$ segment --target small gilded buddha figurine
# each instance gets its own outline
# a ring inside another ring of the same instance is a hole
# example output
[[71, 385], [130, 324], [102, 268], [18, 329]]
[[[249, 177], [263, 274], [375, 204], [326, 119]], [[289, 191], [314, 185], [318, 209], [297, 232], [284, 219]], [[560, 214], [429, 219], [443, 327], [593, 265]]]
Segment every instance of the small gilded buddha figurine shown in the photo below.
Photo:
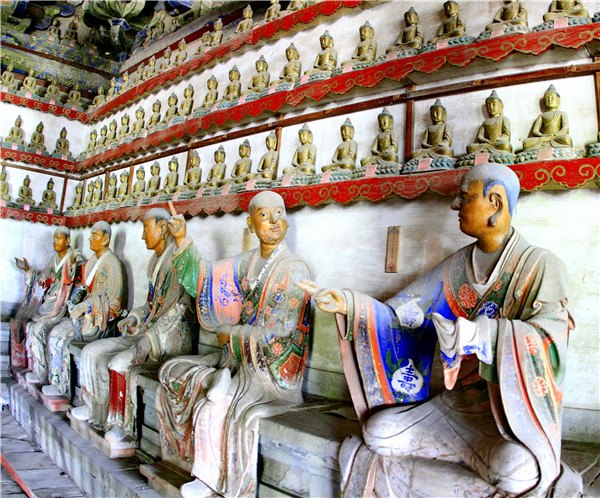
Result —
[[43, 191], [42, 198], [41, 202], [39, 203], [39, 207], [49, 209], [58, 209], [58, 205], [56, 202], [56, 193], [53, 189], [54, 185], [54, 181], [51, 177], [47, 183], [47, 188]]
[[97, 178], [94, 183], [94, 188], [92, 200], [91, 205], [92, 207], [96, 207], [100, 205], [102, 203], [103, 197], [103, 184], [101, 179]]
[[121, 79], [121, 85], [120, 85], [118, 93], [121, 94], [125, 92], [130, 88], [132, 83], [130, 79], [129, 73], [126, 72], [122, 74]]
[[202, 171], [200, 167], [200, 158], [198, 152], [195, 150], [191, 152], [189, 162], [189, 166], [186, 172], [184, 180], [184, 185], [183, 189], [190, 191], [197, 191], [200, 187]]
[[71, 155], [69, 142], [67, 138], [67, 131], [65, 127], [63, 127], [60, 132], [59, 137], [56, 142], [54, 154], [63, 154], [69, 156]]
[[47, 34], [49, 38], [51, 36], [58, 41], [60, 41], [61, 37], [60, 28], [60, 21], [57, 19], [55, 19], [52, 24], [48, 29]]
[[269, 85], [270, 81], [270, 75], [268, 71], [268, 64], [263, 55], [255, 63], [256, 73], [252, 76], [246, 93], [259, 93], [267, 89]]
[[223, 100], [230, 102], [239, 98], [241, 91], [240, 72], [235, 64], [229, 72], [229, 78], [230, 82], [227, 86], [224, 92], [223, 96]]
[[46, 88], [46, 92], [43, 97], [48, 100], [53, 100], [60, 103], [60, 89], [55, 78], [52, 78], [49, 85]]
[[378, 116], [379, 133], [374, 140], [371, 149], [371, 156], [366, 157], [361, 160], [361, 165], [364, 166], [384, 161], [389, 162], [398, 162], [398, 138], [397, 134], [393, 128], [394, 124], [394, 118], [385, 107]]
[[543, 17], [543, 21], [551, 21], [560, 18], [589, 17], [588, 11], [584, 8], [583, 3], [579, 0], [552, 0], [547, 12]]
[[78, 19], [79, 18], [75, 17], [69, 23], [64, 33], [64, 38], [67, 40], [72, 40], [76, 42], [78, 42], [78, 22], [77, 24]]
[[226, 155], [225, 151], [222, 145], [217, 149], [215, 150], [214, 155], [215, 164], [214, 164], [209, 172], [208, 176], [206, 180], [206, 185], [209, 186], [214, 187], [218, 186], [220, 182], [222, 182], [225, 176], [227, 167], [225, 163]]
[[32, 133], [30, 142], [27, 148], [37, 149], [41, 151], [46, 151], [45, 143], [45, 138], [43, 134], [44, 126], [43, 122], [40, 121], [36, 127], [35, 131]]
[[210, 47], [214, 47], [222, 43], [223, 35], [223, 23], [220, 17], [214, 24], [213, 31], [210, 38], [209, 45]]
[[273, 85], [278, 85], [284, 83], [295, 83], [300, 77], [302, 69], [301, 63], [299, 60], [299, 54], [294, 44], [292, 42], [286, 49], [285, 51], [287, 62], [284, 66], [279, 76], [279, 80]]
[[80, 183], [76, 185], [75, 189], [75, 193], [73, 203], [68, 209], [69, 210], [73, 211], [78, 209], [82, 207], [83, 199], [83, 185], [84, 184]]
[[268, 22], [276, 19], [280, 17], [281, 13], [281, 6], [278, 0], [270, 0], [271, 4], [265, 13], [264, 22]]
[[97, 107], [101, 105], [106, 101], [106, 97], [104, 93], [104, 88], [101, 84], [98, 88], [98, 92], [97, 94], [92, 101], [90, 107]]
[[145, 112], [142, 107], [138, 107], [135, 113], [135, 120], [132, 126], [132, 133], [135, 134], [141, 133], [145, 128]]
[[437, 159], [443, 156], [453, 158], [453, 151], [451, 148], [452, 141], [451, 136], [447, 129], [446, 122], [446, 109], [438, 98], [430, 108], [430, 116], [433, 124], [429, 126], [425, 129], [424, 137], [420, 148], [412, 152], [411, 159], [417, 159], [428, 158]]
[[107, 146], [108, 129], [106, 125], [103, 125], [100, 130], [100, 135], [97, 139], [97, 140], [96, 144], [98, 148]]
[[178, 98], [175, 93], [171, 93], [168, 99], [168, 107], [167, 111], [164, 116], [162, 123], [166, 124], [172, 119], [176, 117], [178, 113]]
[[187, 50], [187, 46], [185, 40], [183, 40], [183, 39], [179, 41], [178, 46], [178, 51], [176, 52], [175, 59], [175, 65], [179, 65], [183, 63], [187, 59], [188, 55]]
[[202, 54], [210, 45], [210, 42], [212, 34], [210, 31], [205, 31], [202, 35], [200, 40], [200, 44], [198, 46], [196, 51], [196, 55]]
[[215, 77], [211, 75], [207, 82], [208, 91], [201, 106], [201, 109], [206, 110], [210, 109], [218, 100], [218, 91], [217, 89], [218, 85], [218, 81]]
[[145, 171], [143, 166], [140, 166], [136, 172], [136, 181], [133, 185], [131, 196], [133, 198], [138, 198], [143, 196], [146, 190]]
[[13, 72], [14, 68], [14, 64], [10, 63], [5, 71], [2, 72], [1, 81], [2, 79], [2, 86], [6, 86], [8, 90], [12, 90], [13, 91], [17, 89], [17, 81]]
[[532, 149], [551, 148], [561, 148], [572, 147], [573, 143], [569, 133], [569, 127], [567, 114], [559, 110], [560, 104], [560, 97], [553, 84], [546, 90], [543, 101], [546, 111], [539, 115], [536, 119], [531, 130], [530, 137], [523, 140], [523, 146], [524, 150]]
[[113, 77], [109, 82], [109, 88], [108, 88], [106, 96], [107, 100], [112, 98], [117, 92], [116, 85], [117, 85], [117, 81], [115, 77]]
[[147, 64], [144, 68], [142, 77], [143, 81], [145, 81], [153, 77], [155, 73], [156, 67], [156, 58], [153, 54], [149, 59]]
[[128, 196], [129, 180], [129, 175], [127, 171], [122, 171], [120, 174], [120, 184], [118, 188], [116, 197], [116, 201], [121, 202], [125, 200]]
[[128, 114], [124, 114], [121, 118], [121, 126], [119, 129], [117, 139], [120, 142], [124, 140], [129, 136], [130, 132], [130, 119]]
[[250, 157], [251, 151], [251, 147], [249, 142], [246, 138], [239, 147], [239, 153], [240, 159], [236, 161], [233, 168], [231, 176], [231, 180], [235, 183], [242, 183], [247, 180], [250, 174], [252, 165], [252, 161]]
[[9, 185], [6, 179], [7, 177], [7, 173], [4, 166], [3, 166], [1, 171], [0, 172], [0, 199], [6, 201], [10, 201], [11, 199], [9, 192]]
[[423, 43], [423, 34], [421, 25], [419, 23], [419, 16], [415, 9], [412, 6], [404, 15], [405, 26], [399, 34], [395, 44], [386, 50], [386, 54], [411, 50], [421, 50]]
[[340, 130], [342, 141], [337, 147], [332, 158], [332, 163], [322, 167], [322, 171], [325, 172], [329, 170], [353, 170], [355, 167], [357, 155], [358, 143], [353, 139], [354, 133], [354, 127], [350, 119], [347, 119], [341, 126]]
[[193, 99], [194, 93], [194, 88], [190, 83], [184, 90], [183, 96], [184, 98], [181, 105], [180, 109], [178, 113], [179, 116], [188, 116], [192, 113], [194, 101]]
[[133, 86], [140, 84], [143, 80], [143, 76], [145, 68], [145, 65], [142, 63], [137, 66], [136, 70], [133, 75], [133, 76], [130, 80], [130, 85]]
[[360, 42], [355, 49], [351, 59], [342, 63], [342, 66], [359, 63], [376, 61], [375, 60], [377, 53], [377, 45], [374, 39], [374, 29], [367, 20], [360, 28], [359, 31]]
[[97, 132], [96, 130], [92, 130], [89, 137], [88, 144], [86, 148], [86, 152], [91, 152], [95, 150], [97, 146]]
[[158, 64], [158, 72], [162, 72], [167, 70], [171, 68], [172, 62], [171, 60], [172, 52], [170, 48], [171, 47], [167, 47], [163, 53], [163, 54]]
[[161, 183], [160, 170], [160, 164], [156, 160], [151, 166], [151, 176], [148, 182], [145, 192], [148, 196], [153, 196], [159, 193]]
[[436, 38], [430, 39], [428, 43], [436, 43], [444, 39], [448, 39], [463, 36], [466, 34], [466, 30], [464, 22], [459, 18], [460, 10], [459, 6], [454, 0], [449, 0], [444, 3], [444, 8], [445, 18], [438, 29]]
[[258, 176], [262, 179], [271, 180], [276, 180], [279, 160], [279, 152], [276, 150], [277, 146], [277, 138], [275, 133], [271, 132], [266, 138], [265, 140], [267, 151], [261, 158], [257, 167], [257, 174], [252, 176]]
[[312, 74], [326, 72], [330, 73], [337, 67], [337, 58], [338, 56], [337, 51], [334, 47], [334, 41], [328, 30], [326, 31], [320, 36], [319, 42], [320, 41], [321, 50], [317, 55], [312, 69], [305, 72], [305, 74]]
[[307, 3], [307, 0], [292, 0], [288, 5], [286, 12], [294, 12], [302, 9], [306, 7]]
[[24, 145], [24, 133], [21, 127], [22, 121], [20, 114], [16, 119], [13, 127], [10, 128], [8, 136], [4, 138], [4, 142], [19, 145]]
[[114, 173], [109, 176], [107, 189], [104, 200], [105, 205], [115, 201], [117, 193], [117, 178]]
[[161, 109], [162, 105], [160, 101], [156, 100], [152, 106], [152, 113], [148, 122], [148, 128], [151, 129], [155, 128], [161, 121]]
[[82, 104], [81, 99], [81, 94], [79, 90], [79, 84], [76, 83], [69, 93], [67, 98], [66, 105], [68, 105], [74, 107], [81, 107]]
[[519, 27], [521, 31], [528, 31], [528, 17], [527, 12], [519, 0], [504, 0], [503, 5], [498, 10], [492, 22], [486, 26], [485, 31], [491, 31], [501, 29], [505, 30], [510, 27]]
[[473, 154], [486, 153], [495, 154], [503, 152], [512, 153], [512, 147], [510, 141], [511, 136], [510, 123], [509, 119], [503, 115], [503, 102], [494, 90], [486, 100], [486, 107], [489, 117], [481, 125], [477, 133], [476, 142], [467, 146], [467, 152]]
[[35, 202], [32, 197], [33, 193], [30, 184], [30, 179], [28, 174], [24, 179], [22, 184], [18, 191], [18, 196], [15, 202], [18, 205], [24, 205], [26, 204], [30, 206], [35, 206]]
[[235, 32], [237, 34], [239, 34], [249, 30], [253, 27], [253, 12], [251, 6], [248, 4], [244, 9], [242, 14], [243, 18], [237, 26]]
[[35, 76], [35, 71], [32, 69], [30, 69], [27, 76], [24, 79], [20, 90], [23, 92], [30, 92], [35, 94], [37, 90], [37, 80]]
[[106, 141], [106, 146], [116, 143], [117, 139], [117, 122], [114, 118], [109, 124], [109, 129]]
[[294, 153], [292, 160], [292, 166], [284, 169], [284, 174], [295, 173], [301, 173], [309, 175], [315, 174], [316, 157], [317, 153], [316, 147], [313, 143], [313, 135], [307, 124], [304, 124], [298, 133], [300, 144]]
[[166, 176], [164, 185], [163, 192], [167, 194], [171, 194], [175, 193], [178, 189], [179, 181], [179, 175], [178, 171], [180, 166], [176, 157], [172, 157], [168, 164], [169, 173]]
[[83, 207], [91, 207], [92, 205], [94, 194], [95, 189], [95, 185], [94, 181], [90, 181], [87, 185], [87, 193]]

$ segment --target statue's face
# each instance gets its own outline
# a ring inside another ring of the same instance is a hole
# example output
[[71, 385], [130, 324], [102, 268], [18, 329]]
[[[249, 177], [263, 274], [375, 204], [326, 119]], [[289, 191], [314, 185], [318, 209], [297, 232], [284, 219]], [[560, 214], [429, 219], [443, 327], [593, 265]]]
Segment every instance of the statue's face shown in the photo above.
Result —
[[151, 174], [153, 175], [157, 175], [159, 170], [159, 167], [157, 165], [153, 165], [151, 168]]
[[268, 150], [274, 150], [276, 147], [276, 139], [272, 137], [267, 137], [266, 140], [266, 146]]
[[560, 101], [558, 95], [554, 92], [546, 92], [544, 96], [544, 102], [547, 109], [552, 110], [556, 109], [559, 107], [559, 103]]
[[30, 179], [28, 178], [27, 177], [24, 181], [24, 185], [27, 186], [31, 185], [30, 184]]
[[120, 181], [123, 183], [127, 181], [127, 175], [123, 174], [120, 177]]
[[309, 143], [311, 139], [311, 132], [305, 130], [301, 130], [299, 133], [299, 139], [302, 145]]
[[288, 48], [286, 51], [286, 58], [289, 60], [297, 59], [298, 58], [298, 54], [296, 50], [292, 48]]
[[222, 151], [216, 151], [214, 154], [214, 158], [217, 163], [219, 163], [224, 162], [225, 158], [225, 153]]
[[488, 99], [490, 100], [486, 100], [486, 107], [488, 111], [488, 113], [492, 116], [497, 116], [501, 114], [502, 112], [502, 103], [497, 99]]
[[43, 131], [43, 124], [38, 124], [36, 128], [36, 131], [41, 132]]
[[447, 2], [444, 6], [445, 13], [449, 16], [451, 16], [457, 14], [459, 10], [458, 4], [454, 2]]
[[267, 65], [265, 61], [261, 60], [258, 60], [256, 63], [256, 68], [258, 72], [261, 72], [266, 70], [267, 69]]
[[175, 104], [177, 100], [176, 96], [170, 96], [168, 100], [169, 105], [175, 105]]
[[66, 234], [62, 233], [55, 233], [53, 237], [53, 246], [54, 250], [58, 253], [62, 253], [68, 248], [69, 244], [69, 239]]
[[87, 191], [90, 193], [93, 191], [94, 187], [94, 183], [89, 183], [87, 187]]
[[159, 111], [161, 106], [160, 103], [154, 103], [153, 106], [153, 110], [154, 112], [158, 112]]
[[164, 241], [165, 233], [166, 229], [165, 222], [159, 222], [157, 223], [155, 219], [151, 218], [143, 221], [143, 227], [142, 240], [144, 240], [148, 250], [155, 250], [162, 246], [162, 242]]
[[245, 9], [243, 12], [243, 17], [246, 19], [248, 19], [252, 17], [252, 11], [248, 9]]
[[321, 37], [320, 40], [321, 48], [324, 49], [329, 48], [331, 45], [332, 47], [333, 42], [332, 38], [328, 37]]
[[217, 81], [213, 79], [209, 79], [207, 83], [208, 88], [212, 90], [213, 89], [215, 89], [217, 85]]
[[378, 116], [378, 122], [381, 129], [385, 131], [391, 129], [392, 125], [392, 120], [390, 116], [386, 115], [382, 115]]
[[473, 180], [467, 185], [465, 181], [461, 186], [460, 192], [453, 202], [451, 208], [458, 211], [460, 230], [467, 235], [477, 238], [481, 237], [488, 229], [488, 220], [495, 211], [493, 204], [483, 196], [483, 180]]
[[407, 11], [405, 14], [405, 21], [407, 25], [417, 24], [419, 20], [418, 15], [413, 11]]
[[436, 106], [437, 107], [432, 107], [430, 111], [431, 117], [432, 120], [435, 124], [443, 122], [445, 118], [445, 112], [443, 108]]
[[114, 131], [115, 129], [116, 131], [117, 123], [114, 121], [112, 121], [109, 126], [110, 126], [110, 129]]
[[178, 166], [176, 162], [172, 161], [169, 164], [169, 170], [172, 172], [176, 171]]
[[103, 126], [101, 130], [101, 135], [103, 135], [103, 136], [107, 134], [107, 130], [106, 126]]
[[238, 80], [240, 76], [239, 72], [235, 71], [230, 71], [229, 76], [230, 80], [233, 81]]
[[373, 37], [373, 29], [367, 26], [362, 26], [359, 31], [360, 37], [361, 40], [365, 40]]
[[248, 219], [248, 224], [250, 228], [254, 230], [261, 243], [272, 245], [278, 245], [284, 240], [288, 226], [285, 209], [281, 206], [269, 207], [262, 207], [258, 206], [253, 208]]
[[109, 239], [107, 234], [105, 234], [102, 230], [94, 229], [91, 233], [89, 238], [90, 246], [91, 250], [96, 253], [102, 250], [104, 246], [108, 246]]
[[250, 147], [246, 145], [242, 145], [239, 147], [239, 151], [240, 157], [249, 157], [250, 153]]
[[54, 183], [50, 182], [47, 184], [47, 188], [50, 190], [53, 190]]
[[145, 172], [141, 171], [138, 171], [136, 174], [136, 178], [139, 180], [143, 180], [145, 176]]
[[109, 184], [113, 186], [116, 185], [117, 179], [116, 181], [116, 177], [110, 177], [109, 180]]
[[341, 135], [343, 139], [343, 140], [347, 140], [352, 139], [352, 138], [354, 134], [354, 128], [346, 125], [341, 127]]

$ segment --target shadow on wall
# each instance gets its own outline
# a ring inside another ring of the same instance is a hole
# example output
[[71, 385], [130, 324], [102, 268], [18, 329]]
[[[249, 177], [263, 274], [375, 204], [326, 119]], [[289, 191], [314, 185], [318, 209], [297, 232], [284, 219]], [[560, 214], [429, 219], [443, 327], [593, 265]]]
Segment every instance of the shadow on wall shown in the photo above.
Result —
[[133, 308], [134, 293], [129, 291], [129, 283], [133, 281], [133, 273], [131, 265], [125, 256], [125, 249], [127, 237], [127, 233], [123, 231], [114, 235], [113, 248], [114, 253], [120, 261], [123, 267], [125, 278], [124, 286], [125, 290], [124, 295], [124, 301], [127, 305], [122, 308], [129, 310]]

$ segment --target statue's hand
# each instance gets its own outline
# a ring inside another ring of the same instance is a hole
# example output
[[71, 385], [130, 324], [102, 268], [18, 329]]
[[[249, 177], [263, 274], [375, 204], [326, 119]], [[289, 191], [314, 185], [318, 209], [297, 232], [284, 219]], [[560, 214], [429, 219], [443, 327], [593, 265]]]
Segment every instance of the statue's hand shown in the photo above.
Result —
[[315, 282], [306, 279], [296, 282], [296, 286], [313, 296], [318, 308], [323, 312], [347, 315], [347, 305], [345, 297], [342, 291], [338, 289], [321, 289]]
[[26, 272], [28, 272], [31, 268], [26, 258], [19, 258], [15, 257], [15, 261], [18, 268]]
[[123, 334], [131, 334], [135, 328], [138, 324], [138, 318], [134, 315], [131, 314], [125, 318], [118, 323], [117, 327], [119, 331]]
[[152, 350], [151, 343], [149, 338], [146, 334], [138, 343], [136, 347], [135, 354], [135, 359], [136, 363], [144, 363], [148, 358]]
[[180, 246], [184, 240], [186, 236], [186, 223], [183, 215], [177, 214], [171, 201], [168, 202], [169, 210], [172, 216], [172, 217], [168, 222], [168, 228], [169, 232], [176, 242], [177, 246]]

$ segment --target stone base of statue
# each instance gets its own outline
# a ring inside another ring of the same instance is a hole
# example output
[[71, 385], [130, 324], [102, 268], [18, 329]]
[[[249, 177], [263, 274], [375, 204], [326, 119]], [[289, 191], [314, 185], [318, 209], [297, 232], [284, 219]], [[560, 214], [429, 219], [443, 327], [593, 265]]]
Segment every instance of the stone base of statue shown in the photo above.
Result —
[[25, 152], [26, 150], [25, 146], [13, 143], [12, 142], [2, 141], [1, 146], [4, 148], [12, 149], [13, 150], [17, 150]]
[[202, 117], [211, 112], [211, 108], [197, 108], [193, 110], [192, 114], [192, 118], [197, 118]]
[[25, 147], [25, 151], [32, 154], [48, 156], [49, 154], [46, 149], [42, 149], [38, 147], [34, 147], [29, 146]]
[[351, 179], [356, 179], [369, 178], [377, 176], [399, 175], [401, 167], [399, 163], [394, 161], [388, 161], [379, 159], [379, 161], [357, 167], [351, 174]]
[[505, 36], [515, 34], [520, 34], [530, 32], [528, 26], [524, 26], [519, 24], [520, 25], [503, 25], [493, 29], [493, 30], [483, 32], [477, 37], [477, 41], [481, 41], [500, 36]]
[[524, 150], [516, 155], [515, 163], [523, 163], [548, 160], [569, 159], [575, 159], [584, 157], [584, 150], [568, 147], [543, 147], [545, 148]]
[[129, 198], [127, 199], [121, 203], [121, 207], [128, 207], [135, 206], [137, 203], [137, 199], [135, 198]]
[[70, 425], [73, 430], [91, 442], [110, 458], [122, 458], [134, 456], [138, 444], [127, 438], [121, 442], [116, 442], [108, 441], [104, 436], [104, 432], [95, 428], [86, 421], [77, 420], [69, 411], [67, 415]]
[[354, 62], [352, 63], [348, 61], [345, 64], [339, 67], [332, 71], [332, 76], [336, 76], [347, 72], [352, 71], [368, 68], [373, 66], [377, 62], [373, 61], [368, 61]]
[[176, 125], [174, 124], [179, 124], [185, 122], [188, 118], [190, 116], [182, 116], [180, 115], [172, 119], [171, 124]]
[[422, 53], [438, 49], [455, 46], [473, 43], [477, 39], [473, 36], [466, 35], [445, 39], [443, 39], [436, 42], [426, 44], [422, 47], [421, 51]]
[[377, 62], [383, 62], [403, 58], [414, 56], [420, 53], [420, 49], [410, 48], [403, 48], [399, 50], [393, 50], [388, 53], [381, 55], [377, 57]]
[[29, 90], [17, 90], [15, 93], [20, 96], [30, 99], [35, 100], [40, 100], [40, 98], [36, 93]]
[[347, 169], [335, 168], [337, 169], [331, 169], [327, 171], [313, 177], [312, 184], [320, 184], [343, 181], [351, 180], [355, 170]]
[[270, 88], [268, 91], [268, 94], [284, 91], [288, 91], [293, 89], [297, 83], [293, 82], [281, 82], [283, 83], [278, 83]]
[[313, 175], [308, 175], [292, 167], [293, 168], [287, 168], [284, 172], [282, 177], [272, 181], [269, 187], [277, 187], [300, 186], [305, 186], [310, 184], [311, 179]]
[[75, 159], [72, 155], [71, 153], [66, 154], [60, 153], [53, 153], [50, 155], [52, 158], [56, 158], [68, 161], [75, 161]]
[[259, 92], [249, 91], [244, 96], [246, 101], [254, 101], [259, 99], [268, 95], [268, 93], [269, 89], [267, 88]]
[[531, 32], [538, 32], [545, 31], [553, 29], [566, 28], [564, 27], [583, 25], [592, 23], [592, 19], [588, 17], [563, 17], [548, 21], [547, 21], [533, 27]]
[[217, 105], [217, 109], [227, 109], [235, 106], [238, 105], [240, 98], [235, 98], [237, 99], [229, 100], [221, 100]]
[[600, 157], [600, 143], [594, 143], [588, 145], [588, 156], [591, 157]]
[[157, 202], [157, 198], [156, 196], [151, 194], [152, 195], [143, 196], [138, 203], [138, 204], [143, 205], [148, 205]]
[[153, 200], [153, 202], [158, 203], [156, 202], [161, 203], [165, 202], [165, 203], [173, 199], [175, 192], [169, 193], [171, 192], [160, 192]]
[[511, 165], [515, 163], [516, 157], [514, 153], [499, 151], [500, 152], [486, 153], [473, 153], [462, 156], [456, 159], [455, 168], [475, 166], [486, 163], [494, 163]]
[[132, 140], [139, 139], [137, 138], [142, 138], [147, 136], [148, 132], [147, 130], [143, 130], [132, 134], [131, 137]]
[[596, 12], [593, 16], [593, 22], [600, 22], [600, 11], [598, 12]]
[[44, 395], [42, 392], [42, 387], [40, 383], [28, 382], [26, 377], [30, 370], [23, 368], [13, 370], [16, 379], [20, 386], [24, 388], [31, 396], [39, 401], [49, 410], [53, 412], [63, 412], [69, 410], [71, 406], [68, 397], [64, 396]]
[[401, 171], [401, 174], [409, 174], [433, 171], [450, 170], [455, 168], [456, 159], [449, 157], [439, 157], [435, 158], [417, 158], [411, 159], [404, 164]]
[[68, 107], [67, 108], [79, 111], [83, 111], [83, 107], [80, 105], [75, 105], [66, 103], [65, 105], [64, 103], [64, 107]]
[[299, 86], [317, 81], [321, 81], [330, 78], [332, 75], [333, 71], [329, 71], [313, 70], [310, 74], [306, 74], [301, 77], [298, 84]]

